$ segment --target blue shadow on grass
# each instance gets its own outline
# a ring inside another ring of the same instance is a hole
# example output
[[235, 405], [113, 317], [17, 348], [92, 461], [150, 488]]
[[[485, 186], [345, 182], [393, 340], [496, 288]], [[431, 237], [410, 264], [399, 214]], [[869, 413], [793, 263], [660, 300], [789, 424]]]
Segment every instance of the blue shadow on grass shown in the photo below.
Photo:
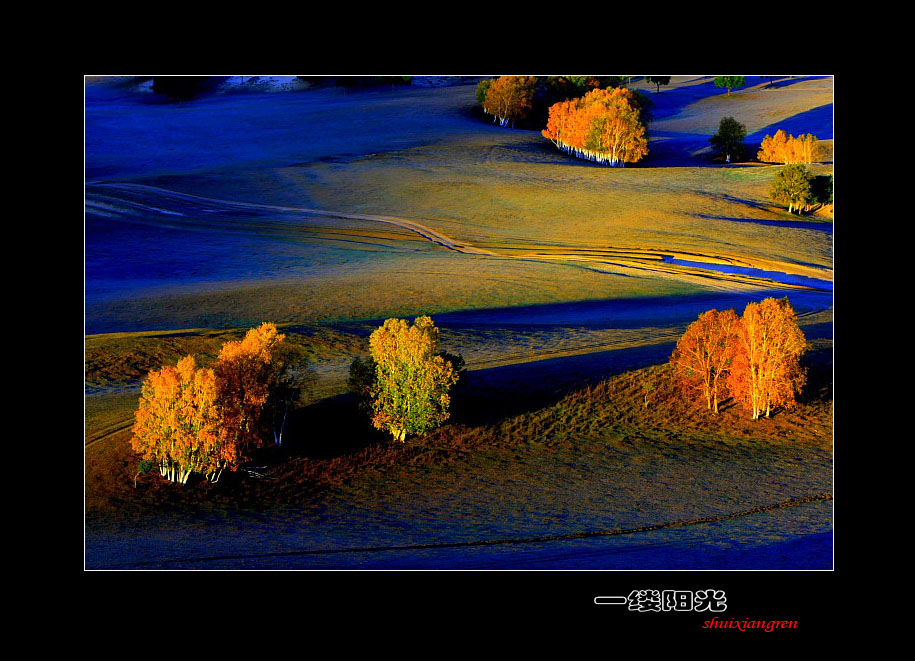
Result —
[[797, 136], [809, 133], [814, 135], [820, 140], [828, 140], [833, 139], [833, 118], [834, 104], [830, 103], [798, 114], [770, 125], [747, 136], [745, 143], [751, 148], [762, 143], [766, 135], [772, 136], [780, 129], [791, 135]]

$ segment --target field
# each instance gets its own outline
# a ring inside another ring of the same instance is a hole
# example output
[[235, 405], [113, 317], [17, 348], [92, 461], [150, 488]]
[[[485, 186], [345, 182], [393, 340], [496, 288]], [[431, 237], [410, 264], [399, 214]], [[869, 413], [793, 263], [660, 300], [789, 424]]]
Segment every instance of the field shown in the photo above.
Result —
[[[412, 87], [229, 90], [178, 103], [163, 103], [131, 78], [86, 81], [85, 350], [86, 568], [600, 568], [613, 569], [830, 568], [832, 564], [832, 217], [821, 211], [799, 218], [769, 200], [768, 189], [778, 167], [753, 161], [726, 165], [710, 158], [708, 138], [727, 114], [746, 124], [751, 154], [766, 133], [815, 133], [826, 149], [813, 174], [832, 174], [832, 78], [749, 79], [728, 97], [707, 78], [674, 78], [666, 88], [635, 82], [654, 99], [649, 156], [633, 167], [610, 168], [572, 159], [536, 132], [498, 128], [477, 111], [473, 81], [416, 81]], [[306, 404], [290, 421], [288, 443], [256, 457], [256, 475], [238, 471], [215, 485], [200, 482], [179, 487], [139, 470], [128, 440], [142, 380], [147, 371], [191, 354], [207, 365], [225, 341], [264, 321], [275, 321], [310, 367]], [[810, 381], [798, 406], [755, 423], [731, 402], [716, 419], [677, 398], [664, 364], [687, 325], [707, 309], [736, 309], [769, 296], [789, 297], [808, 340]], [[466, 358], [468, 376], [454, 396], [451, 421], [428, 436], [394, 444], [360, 417], [345, 385], [349, 363], [368, 352], [367, 337], [386, 317], [429, 314], [442, 330], [442, 348]]]

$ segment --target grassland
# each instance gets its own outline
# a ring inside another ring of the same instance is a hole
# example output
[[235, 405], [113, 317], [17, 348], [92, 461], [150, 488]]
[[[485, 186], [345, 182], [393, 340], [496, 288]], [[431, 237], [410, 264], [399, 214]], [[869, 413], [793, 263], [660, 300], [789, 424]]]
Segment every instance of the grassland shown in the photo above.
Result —
[[[766, 192], [777, 167], [750, 162], [725, 167], [709, 159], [707, 138], [726, 114], [741, 120], [754, 140], [778, 129], [818, 134], [827, 151], [815, 174], [832, 172], [832, 80], [823, 77], [758, 82], [726, 97], [705, 78], [674, 78], [656, 99], [650, 156], [640, 166], [614, 170], [571, 159], [534, 132], [499, 129], [476, 116], [472, 85], [347, 93], [329, 90], [213, 98], [172, 106], [137, 101], [125, 92], [87, 85], [86, 304], [85, 449], [88, 564], [142, 566], [144, 556], [174, 567], [181, 553], [217, 555], [226, 548], [241, 556], [252, 543], [278, 549], [427, 539], [448, 540], [628, 527], [732, 512], [831, 490], [832, 219], [821, 215], [800, 220], [773, 205]], [[237, 474], [218, 484], [176, 489], [153, 475], [139, 475], [128, 442], [132, 414], [145, 372], [189, 353], [206, 365], [224, 343], [264, 320], [275, 321], [310, 367], [310, 384], [287, 448], [259, 456], [266, 479]], [[672, 397], [661, 366], [685, 326], [703, 309], [736, 307], [769, 295], [790, 296], [811, 343], [812, 387], [799, 408], [754, 425], [731, 406], [716, 420]], [[448, 426], [406, 446], [392, 445], [360, 419], [345, 392], [346, 368], [382, 318], [430, 313], [443, 330], [443, 348], [463, 354], [470, 370]], [[758, 547], [829, 533], [831, 504], [820, 502], [774, 516]], [[743, 540], [750, 528], [732, 523], [726, 538]], [[219, 535], [195, 548], [195, 529]], [[790, 283], [788, 276], [811, 278], [815, 289]], [[644, 401], [646, 383], [658, 384], [647, 407]], [[159, 538], [184, 550], [169, 556]]]

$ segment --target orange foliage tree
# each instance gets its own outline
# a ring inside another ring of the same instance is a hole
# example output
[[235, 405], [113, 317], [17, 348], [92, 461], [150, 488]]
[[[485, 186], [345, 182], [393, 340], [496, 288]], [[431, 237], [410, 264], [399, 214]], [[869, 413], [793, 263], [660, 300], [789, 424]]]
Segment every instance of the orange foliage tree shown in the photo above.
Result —
[[280, 388], [284, 367], [277, 357], [286, 335], [279, 334], [274, 324], [265, 323], [257, 328], [249, 330], [242, 341], [231, 341], [224, 344], [213, 368], [215, 374], [221, 408], [221, 418], [226, 432], [242, 457], [254, 449], [266, 445], [272, 433], [275, 442], [281, 443], [281, 430], [279, 438], [270, 415], [273, 411], [272, 399]]
[[776, 132], [775, 136], [766, 135], [761, 144], [761, 148], [757, 155], [758, 160], [762, 162], [789, 164], [808, 164], [818, 161], [821, 155], [821, 149], [816, 137], [811, 134], [801, 135], [795, 137], [780, 129]]
[[525, 118], [526, 114], [531, 110], [537, 81], [536, 77], [514, 76], [503, 76], [493, 80], [483, 92], [484, 99], [482, 105], [484, 112], [493, 115], [494, 121], [503, 127]]
[[143, 458], [158, 464], [161, 475], [173, 481], [185, 483], [192, 472], [201, 472], [213, 480], [225, 467], [234, 465], [237, 459], [236, 447], [226, 439], [221, 423], [216, 380], [213, 370], [196, 367], [193, 357], [187, 356], [178, 362], [177, 368], [168, 366], [150, 372], [143, 384], [139, 407], [136, 412], [131, 445]]
[[546, 129], [541, 134], [552, 141], [556, 147], [576, 157], [616, 166], [622, 166], [627, 162], [636, 162], [648, 153], [646, 128], [642, 120], [642, 111], [635, 93], [627, 88], [593, 89], [582, 98], [557, 103], [551, 106]]
[[774, 406], [790, 407], [794, 405], [796, 393], [800, 392], [806, 380], [805, 370], [800, 366], [800, 358], [806, 350], [806, 340], [797, 323], [794, 311], [787, 298], [781, 299], [767, 298], [761, 302], [748, 304], [738, 326], [731, 368], [728, 375], [728, 386], [732, 395], [750, 411], [753, 419], [757, 420], [763, 412], [767, 418]]
[[266, 444], [272, 433], [274, 441], [280, 445], [287, 412], [297, 392], [297, 385], [287, 372], [288, 364], [279, 358], [284, 337], [273, 324], [265, 323], [248, 331], [244, 339], [224, 344], [212, 369], [197, 368], [192, 355], [182, 359], [175, 368], [168, 366], [150, 372], [144, 383], [131, 441], [134, 450], [159, 465], [161, 474], [171, 480], [185, 484], [191, 472], [198, 472], [215, 483], [225, 469], [235, 470], [251, 450]]
[[412, 326], [402, 319], [389, 319], [370, 336], [371, 355], [376, 375], [369, 391], [372, 397], [373, 425], [377, 428], [390, 432], [396, 440], [403, 442], [408, 434], [421, 434], [438, 426], [449, 418], [450, 390], [458, 381], [458, 373], [451, 361], [439, 354], [439, 331], [428, 316], [417, 317]]
[[733, 352], [739, 320], [734, 310], [718, 311], [713, 309], [701, 314], [698, 319], [689, 326], [679, 341], [671, 357], [671, 362], [680, 381], [702, 393], [708, 408], [718, 414], [719, 390], [719, 381], [724, 382], [723, 376], [728, 372]]

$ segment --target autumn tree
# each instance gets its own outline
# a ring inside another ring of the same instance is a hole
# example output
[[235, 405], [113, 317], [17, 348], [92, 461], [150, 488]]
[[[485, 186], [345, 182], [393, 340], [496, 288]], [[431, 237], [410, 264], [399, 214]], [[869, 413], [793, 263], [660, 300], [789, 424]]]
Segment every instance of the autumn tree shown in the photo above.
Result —
[[271, 440], [280, 445], [287, 415], [296, 393], [295, 383], [288, 371], [288, 364], [279, 358], [285, 335], [279, 334], [274, 324], [266, 323], [248, 331], [242, 340], [228, 342], [223, 345], [213, 369], [216, 376], [223, 424], [241, 456], [246, 456], [253, 449], [264, 446]]
[[[428, 316], [421, 316], [411, 325], [400, 319], [389, 319], [370, 336], [371, 359], [374, 364], [374, 380], [369, 390], [372, 399], [373, 425], [392, 434], [395, 440], [403, 442], [408, 434], [422, 434], [442, 424], [449, 416], [450, 397], [449, 392], [458, 380], [458, 373], [454, 366], [440, 354], [439, 331]], [[362, 366], [364, 380], [366, 366]]]
[[[516, 76], [503, 76], [491, 81], [483, 94], [484, 98], [482, 105], [484, 112], [493, 116], [495, 122], [504, 127], [510, 124], [514, 127], [515, 122], [524, 119], [531, 109], [537, 80], [535, 77]], [[478, 97], [481, 92], [478, 85]]]
[[716, 76], [713, 81], [716, 88], [727, 88], [727, 95], [729, 96], [731, 90], [741, 87], [745, 85], [745, 76]]
[[739, 320], [734, 310], [719, 311], [714, 309], [703, 313], [687, 329], [679, 341], [671, 357], [671, 363], [679, 380], [687, 386], [700, 392], [708, 408], [718, 414], [719, 392], [724, 383], [732, 357]]
[[131, 442], [144, 461], [156, 462], [163, 476], [185, 484], [191, 472], [199, 472], [215, 483], [225, 469], [235, 470], [251, 451], [271, 442], [281, 446], [289, 410], [296, 404], [304, 383], [304, 362], [283, 346], [284, 335], [278, 333], [275, 324], [265, 323], [259, 327], [249, 330], [242, 341], [225, 342], [212, 369], [197, 368], [192, 355], [181, 360], [175, 368], [168, 366], [150, 372], [144, 383]]
[[611, 89], [596, 89], [581, 98], [554, 104], [550, 109], [547, 127], [541, 134], [553, 142], [556, 147], [576, 157], [614, 166], [622, 166], [627, 162], [636, 162], [648, 153], [647, 134], [638, 94], [625, 88]]
[[152, 370], [143, 383], [141, 396], [132, 431], [131, 446], [146, 461], [152, 462], [159, 467], [161, 475], [173, 481], [185, 484], [192, 472], [200, 472], [215, 482], [225, 468], [234, 466], [238, 458], [236, 446], [224, 434], [218, 399], [218, 391], [215, 374], [211, 369], [197, 368], [193, 356], [188, 356], [178, 362], [177, 367], [166, 366], [158, 370]]
[[709, 139], [712, 146], [718, 153], [725, 155], [728, 162], [741, 159], [745, 151], [745, 146], [744, 141], [747, 134], [745, 126], [732, 117], [725, 117], [720, 121], [718, 132]]
[[808, 164], [818, 161], [821, 156], [821, 148], [816, 137], [812, 134], [800, 135], [796, 138], [792, 135], [787, 135], [785, 131], [780, 129], [773, 136], [765, 135], [756, 158], [761, 162], [789, 164]]
[[806, 340], [798, 325], [794, 311], [787, 298], [781, 299], [767, 298], [761, 302], [748, 304], [738, 325], [731, 366], [728, 373], [727, 382], [731, 394], [750, 411], [754, 421], [764, 414], [767, 419], [775, 406], [792, 407], [795, 402], [795, 395], [800, 392], [806, 380], [806, 374], [800, 363], [800, 358], [806, 350]]
[[646, 81], [652, 84], [656, 84], [657, 88], [657, 94], [660, 90], [660, 86], [664, 85], [665, 86], [669, 84], [671, 77], [669, 76], [646, 76]]
[[797, 164], [783, 166], [777, 174], [770, 189], [770, 195], [775, 201], [788, 206], [789, 214], [796, 208], [800, 215], [801, 207], [807, 207], [813, 199], [813, 192], [812, 185], [813, 177], [803, 165]]

